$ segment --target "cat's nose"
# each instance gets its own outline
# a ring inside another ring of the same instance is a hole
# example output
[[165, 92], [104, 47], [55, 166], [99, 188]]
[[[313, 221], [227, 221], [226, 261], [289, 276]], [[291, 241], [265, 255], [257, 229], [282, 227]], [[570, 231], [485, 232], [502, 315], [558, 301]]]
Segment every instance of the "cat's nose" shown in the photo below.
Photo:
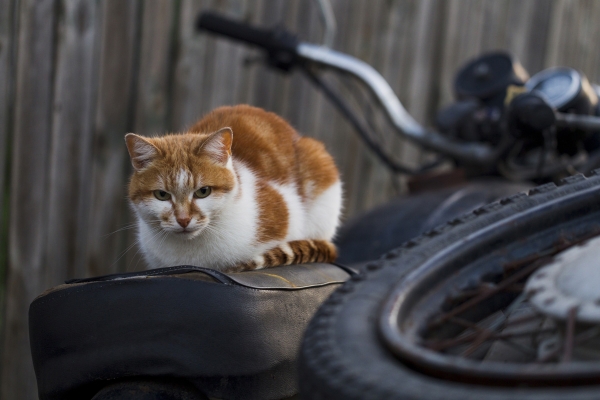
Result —
[[176, 218], [176, 219], [178, 223], [181, 227], [186, 228], [188, 225], [191, 219], [189, 216], [185, 216], [187, 217], [180, 217]]

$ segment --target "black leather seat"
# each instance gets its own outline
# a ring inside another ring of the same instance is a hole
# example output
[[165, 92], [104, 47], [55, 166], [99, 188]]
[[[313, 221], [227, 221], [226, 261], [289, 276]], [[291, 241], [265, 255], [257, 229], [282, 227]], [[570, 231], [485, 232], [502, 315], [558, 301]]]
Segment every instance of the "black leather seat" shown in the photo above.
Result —
[[296, 371], [296, 357], [303, 332], [313, 314], [334, 289], [347, 279], [352, 271], [330, 264], [308, 264], [297, 266], [286, 266], [257, 271], [227, 274], [196, 267], [184, 266], [72, 281], [46, 291], [31, 303], [29, 314], [31, 351], [41, 400], [72, 399], [89, 399], [108, 383], [134, 377], [163, 379], [174, 378], [189, 383], [211, 398], [281, 399], [297, 394]]

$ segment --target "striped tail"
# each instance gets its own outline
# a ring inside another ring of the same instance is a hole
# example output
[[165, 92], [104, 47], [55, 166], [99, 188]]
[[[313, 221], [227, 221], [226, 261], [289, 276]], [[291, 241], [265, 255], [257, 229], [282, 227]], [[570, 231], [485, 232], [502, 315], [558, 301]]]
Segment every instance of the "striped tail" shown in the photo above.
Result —
[[255, 270], [277, 266], [308, 263], [313, 262], [333, 262], [337, 256], [337, 251], [334, 244], [325, 240], [298, 240], [285, 243], [278, 246], [267, 251], [253, 260], [245, 263], [242, 263], [228, 270], [228, 272], [238, 272], [251, 270]]

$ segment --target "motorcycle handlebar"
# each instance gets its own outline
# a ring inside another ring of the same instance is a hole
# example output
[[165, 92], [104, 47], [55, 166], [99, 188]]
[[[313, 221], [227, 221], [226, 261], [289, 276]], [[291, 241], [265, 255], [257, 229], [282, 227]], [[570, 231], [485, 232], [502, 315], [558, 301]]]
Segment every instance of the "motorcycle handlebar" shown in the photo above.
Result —
[[236, 21], [211, 12], [205, 12], [200, 15], [196, 23], [197, 29], [207, 31], [263, 48], [269, 52], [279, 52], [283, 51], [295, 54], [298, 41], [295, 36], [285, 31], [277, 29], [267, 30], [254, 27], [248, 24]]
[[270, 54], [270, 63], [284, 69], [289, 69], [292, 65], [308, 63], [347, 73], [362, 81], [373, 94], [394, 126], [400, 133], [423, 147], [465, 162], [480, 165], [493, 165], [497, 160], [502, 150], [482, 143], [472, 143], [452, 140], [434, 131], [426, 129], [409, 115], [387, 82], [374, 68], [360, 60], [346, 54], [337, 52], [325, 47], [299, 42], [297, 38], [284, 30], [276, 29], [269, 30], [257, 28], [210, 12], [200, 14], [196, 24], [197, 29], [207, 31], [263, 48]]

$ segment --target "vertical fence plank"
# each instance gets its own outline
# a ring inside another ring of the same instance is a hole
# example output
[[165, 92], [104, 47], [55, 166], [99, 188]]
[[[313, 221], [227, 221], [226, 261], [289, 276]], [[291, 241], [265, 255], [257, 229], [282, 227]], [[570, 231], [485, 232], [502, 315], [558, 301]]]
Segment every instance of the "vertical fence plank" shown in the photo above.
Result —
[[587, 65], [582, 66], [582, 70], [590, 80], [592, 82], [598, 84], [600, 83], [600, 51], [598, 51], [597, 41], [600, 36], [600, 26], [597, 22], [600, 17], [600, 2], [593, 2], [590, 11], [588, 29], [586, 33], [586, 37], [588, 45], [587, 51], [589, 55]]
[[505, 27], [505, 40], [502, 44], [503, 48], [510, 49], [518, 58], [531, 75], [544, 68], [544, 61], [547, 49], [547, 41], [551, 12], [554, 2], [543, 0], [536, 0], [524, 2], [517, 0], [512, 0], [509, 5], [508, 12], [508, 20]]
[[[353, 189], [350, 178], [353, 172], [346, 166], [352, 166], [355, 160], [354, 155], [360, 148], [360, 142], [354, 129], [324, 97], [314, 89], [306, 97], [301, 105], [308, 108], [304, 113], [311, 115], [315, 110], [308, 107], [315, 103], [312, 107], [322, 107], [312, 125], [312, 129], [319, 134], [319, 138], [327, 142], [328, 150], [333, 156], [340, 171], [345, 195], [344, 202], [343, 219], [352, 216], [353, 210], [350, 205]], [[352, 45], [352, 35], [348, 29], [353, 26], [358, 14], [355, 10], [361, 5], [356, 2], [350, 3], [341, 0], [332, 3], [337, 25], [337, 31], [334, 43], [334, 50], [349, 52]], [[332, 85], [339, 90], [344, 85], [340, 82], [336, 82]], [[320, 104], [315, 101], [315, 97], [320, 98]], [[348, 96], [348, 91], [344, 91], [343, 95]], [[328, 141], [326, 135], [331, 137]]]
[[163, 133], [170, 124], [169, 120], [171, 93], [172, 61], [175, 49], [173, 41], [177, 24], [179, 1], [163, 0], [143, 2], [143, 10], [138, 83], [136, 99], [135, 129], [137, 133], [147, 135]]
[[[352, 134], [348, 136], [348, 140], [344, 147], [330, 149], [337, 160], [341, 161], [339, 165], [343, 179], [346, 193], [353, 193], [346, 197], [345, 206], [345, 216], [351, 216], [357, 212], [357, 201], [354, 195], [358, 188], [353, 177], [357, 175], [356, 171], [360, 170], [361, 152], [361, 143], [354, 132], [352, 132], [350, 126], [346, 124]], [[344, 39], [340, 44], [340, 50], [352, 55], [358, 56], [359, 48], [364, 45], [359, 42], [361, 30], [361, 25], [365, 1], [348, 3], [344, 2], [337, 3], [339, 10], [337, 15], [341, 13], [345, 14], [345, 21], [339, 25], [340, 31], [338, 34]], [[351, 32], [356, 32], [356, 38]], [[340, 122], [341, 126], [345, 124]]]
[[578, 5], [577, 14], [577, 21], [576, 25], [578, 28], [576, 34], [570, 35], [577, 45], [572, 47], [575, 47], [576, 52], [574, 55], [575, 61], [570, 65], [578, 69], [597, 82], [598, 72], [598, 56], [597, 43], [593, 38], [597, 37], [598, 33], [598, 4], [594, 1], [585, 1]]
[[[239, 59], [238, 72], [241, 78], [236, 88], [235, 99], [235, 103], [240, 104], [248, 104], [256, 83], [256, 72], [260, 67], [259, 62], [261, 55], [257, 49], [237, 44], [242, 52]], [[263, 0], [244, 0], [243, 5], [243, 20], [251, 24], [260, 26], [259, 20], [264, 4]]]
[[0, 10], [5, 10], [0, 15], [0, 333], [2, 330], [4, 317], [5, 285], [5, 280], [8, 258], [7, 254], [8, 246], [7, 221], [8, 217], [7, 186], [7, 168], [10, 161], [9, 140], [9, 134], [12, 130], [14, 97], [14, 91], [15, 69], [14, 65], [16, 45], [15, 36], [17, 4], [17, 0], [0, 0]]
[[452, 0], [448, 2], [448, 13], [443, 47], [441, 77], [441, 104], [450, 104], [453, 100], [453, 96], [452, 89], [454, 76], [458, 68], [470, 59], [480, 54], [482, 33], [488, 30], [483, 28], [483, 18], [473, 18], [472, 15], [485, 15], [484, 6], [490, 1], [468, 0]]
[[0, 8], [3, 12], [0, 16], [0, 226], [3, 226], [3, 212], [4, 188], [6, 165], [8, 154], [6, 147], [8, 138], [8, 132], [10, 128], [10, 120], [13, 98], [12, 99], [13, 92], [12, 87], [14, 76], [14, 69], [12, 65], [13, 59], [13, 26], [15, 21], [13, 15], [15, 4], [15, 0], [0, 0]]
[[49, 162], [50, 178], [47, 195], [48, 207], [48, 228], [52, 233], [47, 236], [45, 256], [47, 282], [56, 285], [68, 278], [85, 275], [86, 271], [83, 254], [87, 245], [87, 210], [89, 206], [91, 167], [90, 159], [92, 141], [93, 119], [96, 96], [96, 65], [97, 1], [79, 0], [62, 0], [61, 5], [62, 12], [58, 25], [57, 48], [52, 131]]
[[[3, 209], [5, 173], [8, 154], [6, 150], [12, 105], [14, 70], [13, 66], [14, 50], [13, 32], [15, 20], [13, 15], [16, 4], [16, 0], [0, 0], [0, 9], [5, 10], [0, 16], [0, 210]], [[2, 225], [2, 215], [0, 212], [0, 225]]]
[[440, 65], [445, 11], [443, 0], [428, 0], [419, 2], [416, 12], [416, 20], [414, 38], [414, 49], [412, 70], [410, 76], [410, 81], [406, 82], [408, 86], [407, 95], [407, 108], [411, 115], [423, 124], [432, 123], [434, 115], [433, 111], [436, 104], [437, 97], [436, 93], [439, 82]]
[[[372, 207], [385, 201], [388, 195], [387, 191], [382, 189], [390, 185], [392, 174], [361, 142], [361, 162], [356, 164], [359, 168], [355, 169], [354, 186], [361, 189], [357, 192], [356, 212]], [[385, 62], [386, 56], [385, 39], [388, 32], [384, 29], [377, 29], [385, 25], [388, 20], [388, 5], [383, 2], [366, 2], [364, 13], [365, 17], [362, 23], [362, 32], [361, 37], [363, 41], [358, 56], [382, 73], [386, 68]], [[395, 140], [393, 131], [384, 132], [384, 143]], [[412, 8], [410, 3], [408, 9]], [[379, 126], [385, 126], [380, 123]]]
[[[410, 70], [404, 71], [398, 74], [405, 79], [398, 79], [397, 91], [405, 90], [407, 111], [418, 121], [424, 125], [433, 125], [437, 103], [439, 96], [443, 35], [446, 22], [446, 3], [442, 0], [431, 0], [427, 1], [419, 1], [416, 5], [414, 24], [408, 28], [414, 33], [410, 36], [411, 54], [403, 54], [404, 58], [411, 60]], [[402, 154], [402, 161], [414, 168], [430, 155], [414, 143], [404, 139], [398, 151]], [[399, 184], [405, 184], [405, 178], [401, 176]], [[409, 36], [407, 32], [403, 32], [403, 36]], [[398, 64], [394, 61], [391, 65]]]
[[[262, 53], [258, 49], [248, 47], [246, 50], [244, 62], [242, 69], [244, 76], [239, 88], [238, 95], [239, 102], [243, 104], [253, 104], [252, 99], [257, 86], [261, 84], [256, 78], [259, 70], [263, 68], [261, 61]], [[246, 14], [244, 20], [255, 26], [263, 26], [261, 19], [265, 5], [265, 0], [246, 0], [251, 4], [246, 6]]]
[[29, 303], [48, 286], [45, 280], [44, 246], [47, 235], [47, 204], [48, 176], [47, 165], [50, 136], [53, 77], [53, 61], [55, 45], [54, 28], [56, 17], [56, 2], [52, 0], [36, 1], [22, 0], [20, 5], [17, 74], [14, 134], [10, 202], [11, 212], [9, 232], [10, 236], [7, 282], [6, 322], [4, 328], [1, 389], [0, 397], [7, 400], [28, 399], [37, 399], [35, 378], [30, 358], [27, 321]]
[[[297, 129], [300, 127], [295, 124], [298, 109], [294, 103], [293, 98], [300, 95], [298, 84], [300, 78], [308, 87], [309, 83], [301, 75], [300, 71], [296, 69], [288, 72], [270, 71], [277, 76], [280, 83], [275, 86], [272, 100], [271, 111], [275, 112], [283, 116], [293, 126]], [[313, 0], [308, 2], [288, 2], [280, 20], [274, 21], [264, 21], [265, 26], [276, 22], [289, 31], [294, 33], [301, 41], [317, 41], [321, 38], [316, 38], [313, 32], [309, 31], [311, 25], [307, 13], [314, 9], [315, 3]]]
[[117, 272], [125, 270], [125, 262], [118, 257], [126, 250], [128, 235], [127, 227], [131, 220], [126, 201], [126, 185], [129, 166], [124, 140], [124, 134], [131, 130], [133, 122], [134, 79], [136, 75], [136, 51], [138, 47], [139, 15], [139, 0], [116, 1], [106, 0], [102, 4], [101, 13], [102, 17], [98, 95], [95, 117], [93, 154], [91, 158], [92, 170], [91, 188], [92, 198], [89, 218], [89, 228], [86, 265], [88, 274], [93, 276]]
[[[429, 2], [417, 1], [405, 1], [401, 2], [390, 3], [383, 9], [381, 18], [380, 29], [381, 54], [378, 58], [378, 68], [408, 111], [412, 113], [418, 112], [414, 118], [423, 123], [427, 122], [418, 114], [419, 108], [419, 102], [427, 98], [430, 82], [422, 80], [415, 72], [427, 72], [427, 67], [417, 70], [419, 61], [427, 48], [427, 43], [417, 40], [425, 38], [425, 33], [434, 34], [439, 27], [429, 21], [425, 30], [421, 25], [421, 20], [428, 17]], [[404, 165], [413, 166], [417, 163], [422, 151], [419, 147], [399, 135], [396, 130], [382, 113], [378, 113], [378, 123], [384, 133], [383, 142], [388, 151], [392, 155]], [[385, 201], [391, 197], [399, 194], [400, 185], [404, 178], [389, 174], [386, 180], [369, 189], [380, 193], [378, 198], [371, 200], [372, 205]]]
[[[323, 105], [323, 98], [318, 92], [313, 85], [309, 83], [306, 76], [301, 71], [294, 71], [288, 75], [291, 93], [288, 97], [287, 102], [286, 117], [292, 125], [302, 133], [326, 142], [327, 138], [332, 135], [326, 133], [331, 130], [331, 124], [335, 118], [337, 111], [332, 109], [324, 110]], [[296, 21], [294, 21], [294, 30], [300, 39], [308, 42], [321, 43], [323, 28], [315, 6], [315, 1], [300, 2], [296, 15]], [[321, 118], [323, 112], [328, 112], [328, 119]], [[331, 149], [331, 143], [325, 143], [328, 149]], [[335, 38], [339, 38], [339, 33]]]
[[[212, 103], [212, 82], [216, 67], [214, 60], [215, 49], [217, 45], [217, 39], [214, 35], [203, 32], [201, 34], [202, 46], [200, 50], [201, 52], [194, 56], [194, 59], [199, 63], [192, 68], [197, 68], [201, 71], [202, 79], [196, 83], [199, 85], [198, 92], [199, 98], [193, 96], [195, 93], [191, 95], [197, 99], [197, 105], [199, 105], [199, 113], [203, 114], [209, 111]], [[211, 1], [207, 4], [204, 4], [206, 9], [217, 10], [216, 6], [217, 2]], [[191, 84], [191, 82], [185, 82], [187, 85]], [[177, 86], [174, 90], [178, 90]]]
[[[289, 98], [291, 94], [291, 78], [292, 74], [289, 72], [282, 72], [278, 70], [277, 72], [270, 71], [273, 75], [275, 85], [271, 88], [272, 92], [268, 109], [287, 118], [289, 111]], [[299, 9], [299, 2], [285, 2], [285, 6], [281, 11], [281, 17], [275, 22], [280, 25], [287, 27], [294, 32], [298, 32], [298, 28], [295, 26], [297, 22], [297, 17]], [[275, 21], [270, 21], [265, 23], [265, 26], [268, 26]]]
[[196, 32], [195, 23], [198, 13], [210, 5], [211, 1], [182, 0], [179, 18], [177, 56], [174, 72], [173, 87], [173, 114], [172, 126], [175, 131], [181, 131], [188, 127], [200, 117], [203, 99], [208, 95], [206, 91], [207, 82], [205, 80], [206, 74], [205, 65], [208, 35]]
[[[518, 0], [501, 2], [491, 0], [479, 1], [475, 0], [455, 1], [448, 2], [449, 9], [444, 43], [441, 76], [442, 93], [441, 104], [447, 104], [453, 101], [452, 87], [454, 76], [458, 69], [468, 61], [486, 51], [499, 50], [506, 50], [515, 55], [532, 74], [544, 67], [547, 50], [553, 52], [554, 44], [548, 45], [549, 26], [556, 23], [551, 21], [552, 15], [556, 15], [556, 4], [564, 4], [564, 2], [546, 1], [542, 0], [522, 1]], [[479, 15], [478, 19], [472, 16]]]
[[[205, 102], [203, 110], [204, 113], [223, 105], [231, 105], [239, 102], [237, 96], [240, 86], [245, 74], [243, 63], [245, 56], [248, 52], [247, 48], [238, 42], [227, 40], [213, 38], [215, 41], [212, 55], [210, 60], [213, 64], [211, 77], [210, 81], [205, 82], [204, 86], [211, 94], [210, 98]], [[242, 20], [246, 13], [246, 1], [238, 0], [228, 2], [227, 9], [223, 11], [228, 17], [238, 20]]]
[[600, 82], [600, 55], [597, 49], [598, 38], [600, 34], [600, 28], [597, 22], [600, 15], [600, 8], [597, 1], [557, 1], [552, 10], [549, 39], [548, 40], [548, 49], [545, 61], [545, 66], [556, 66], [560, 65], [572, 67], [580, 70], [587, 75], [592, 82]]
[[[251, 104], [256, 106], [265, 108], [271, 110], [274, 103], [272, 97], [278, 86], [278, 80], [282, 79], [279, 73], [271, 69], [265, 68], [263, 63], [257, 70], [254, 79], [256, 80], [251, 100]], [[282, 21], [282, 17], [284, 13], [285, 2], [273, 0], [264, 0], [262, 4], [261, 14], [257, 24], [264, 27], [274, 26]]]

